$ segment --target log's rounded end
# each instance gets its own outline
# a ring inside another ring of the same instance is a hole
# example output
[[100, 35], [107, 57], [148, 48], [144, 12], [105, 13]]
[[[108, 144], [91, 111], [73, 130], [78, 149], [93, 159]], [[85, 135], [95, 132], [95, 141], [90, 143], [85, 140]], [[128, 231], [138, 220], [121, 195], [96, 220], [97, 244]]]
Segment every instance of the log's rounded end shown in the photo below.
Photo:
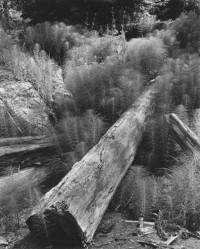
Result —
[[55, 245], [75, 246], [79, 247], [84, 245], [84, 239], [85, 241], [84, 235], [72, 214], [71, 215], [68, 211], [64, 211], [66, 212], [61, 214], [51, 210], [47, 210], [43, 213], [37, 213], [33, 214], [28, 218], [26, 222], [32, 234], [43, 243], [50, 245], [50, 244]]

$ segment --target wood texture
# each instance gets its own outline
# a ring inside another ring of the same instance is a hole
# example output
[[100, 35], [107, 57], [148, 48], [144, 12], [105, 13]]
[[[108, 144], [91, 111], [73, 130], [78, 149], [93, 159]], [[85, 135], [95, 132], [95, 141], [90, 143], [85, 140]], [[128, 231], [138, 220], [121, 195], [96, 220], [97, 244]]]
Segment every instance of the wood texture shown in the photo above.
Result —
[[114, 194], [117, 187], [126, 173], [134, 158], [137, 148], [140, 143], [146, 123], [153, 110], [153, 101], [156, 95], [155, 87], [152, 86], [149, 90], [144, 93], [139, 99], [108, 131], [102, 138], [97, 145], [92, 148], [84, 157], [81, 161], [77, 162], [59, 184], [47, 193], [40, 202], [28, 219], [27, 223], [31, 232], [44, 241], [55, 244], [81, 244], [85, 245], [90, 243], [99, 224]]
[[165, 117], [167, 122], [169, 126], [169, 129], [170, 133], [175, 140], [180, 146], [181, 148], [189, 153], [200, 152], [200, 141], [196, 135], [190, 130], [190, 128], [181, 121], [176, 114], [172, 113], [173, 114], [165, 115]]

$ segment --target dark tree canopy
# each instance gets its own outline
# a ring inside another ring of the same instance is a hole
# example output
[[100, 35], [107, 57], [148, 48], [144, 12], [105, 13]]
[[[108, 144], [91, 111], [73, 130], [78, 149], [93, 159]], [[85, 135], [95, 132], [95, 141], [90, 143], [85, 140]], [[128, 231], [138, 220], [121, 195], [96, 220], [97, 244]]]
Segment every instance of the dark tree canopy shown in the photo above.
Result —
[[97, 27], [109, 25], [115, 23], [115, 25], [120, 25], [135, 21], [141, 13], [148, 9], [152, 14], [156, 14], [158, 18], [162, 20], [175, 19], [180, 15], [182, 11], [188, 11], [192, 10], [198, 12], [198, 0], [156, 0], [152, 1], [142, 0], [11, 0], [0, 0], [1, 9], [7, 10], [14, 7], [21, 10], [24, 18], [30, 18], [33, 23], [48, 21], [63, 21], [70, 25], [87, 23], [88, 25]]
[[133, 18], [139, 13], [146, 4], [146, 0], [135, 0], [137, 1], [127, 0], [124, 1], [120, 0], [29, 0], [31, 1], [23, 0], [15, 0], [15, 2], [22, 11], [24, 18], [30, 18], [33, 22], [54, 21], [62, 21], [64, 20], [70, 24], [83, 23], [87, 20], [90, 24], [94, 22], [98, 25], [106, 25], [112, 22], [113, 17], [112, 12], [113, 8], [118, 20], [122, 19], [122, 18], [126, 19], [125, 13], [129, 14]]

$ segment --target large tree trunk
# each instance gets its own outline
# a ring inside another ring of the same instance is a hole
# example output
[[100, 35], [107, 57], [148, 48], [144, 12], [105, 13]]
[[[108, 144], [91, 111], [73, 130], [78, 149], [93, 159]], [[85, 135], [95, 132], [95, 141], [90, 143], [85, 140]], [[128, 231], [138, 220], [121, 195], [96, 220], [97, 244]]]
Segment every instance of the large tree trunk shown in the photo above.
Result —
[[180, 146], [181, 148], [189, 153], [200, 152], [200, 141], [196, 135], [191, 131], [187, 125], [186, 125], [180, 120], [176, 114], [172, 113], [173, 114], [165, 115], [165, 117], [167, 122], [169, 126], [169, 130], [171, 135]]
[[91, 241], [98, 226], [114, 194], [117, 187], [126, 173], [134, 158], [137, 148], [140, 143], [147, 120], [152, 113], [152, 103], [156, 94], [156, 89], [152, 87], [140, 97], [138, 101], [116, 122], [102, 138], [99, 143], [88, 152], [83, 159], [75, 164], [69, 174], [65, 176], [61, 182], [44, 196], [27, 221], [30, 231], [44, 241], [45, 240], [50, 243], [56, 244], [60, 243], [65, 244], [87, 244]]

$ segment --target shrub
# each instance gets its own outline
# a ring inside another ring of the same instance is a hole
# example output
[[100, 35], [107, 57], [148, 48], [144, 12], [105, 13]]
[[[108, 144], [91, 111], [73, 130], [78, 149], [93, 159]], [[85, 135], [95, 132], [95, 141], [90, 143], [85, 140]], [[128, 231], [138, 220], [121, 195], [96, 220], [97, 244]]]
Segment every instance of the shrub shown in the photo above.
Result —
[[52, 24], [49, 22], [45, 22], [43, 23], [39, 23], [32, 27], [31, 26], [26, 29], [25, 36], [25, 40], [26, 44], [30, 50], [33, 50], [36, 43], [40, 45], [43, 51], [44, 49], [48, 55], [54, 58], [57, 62], [62, 63], [66, 56], [69, 49], [76, 45], [80, 45], [81, 44], [85, 41], [85, 37], [79, 33], [75, 27], [73, 26], [68, 26], [61, 22], [59, 23]]
[[179, 41], [180, 47], [180, 48], [185, 50], [185, 51], [190, 53], [199, 52], [200, 46], [200, 18], [197, 14], [193, 12], [189, 12], [188, 14], [183, 13], [179, 18], [177, 18], [173, 24], [173, 29], [175, 30], [175, 34], [178, 41]]
[[99, 113], [108, 119], [111, 123], [115, 122], [118, 117], [135, 101], [144, 88], [144, 83], [145, 81], [142, 75], [138, 72], [133, 72], [118, 65], [111, 65], [107, 63], [98, 64], [96, 63], [89, 66], [81, 66], [74, 68], [69, 68], [65, 78], [66, 88], [72, 93], [75, 104], [79, 113], [83, 113], [85, 111], [89, 109], [94, 109], [98, 113]]
[[133, 39], [127, 43], [127, 61], [137, 70], [138, 70], [148, 78], [149, 80], [155, 78], [158, 74], [159, 70], [162, 66], [165, 58], [166, 56], [166, 51], [163, 44], [161, 40], [152, 36], [148, 38], [141, 38]]
[[[41, 109], [45, 109], [44, 108], [45, 103], [51, 109], [50, 103], [53, 101], [52, 97], [54, 92], [62, 92], [63, 96], [65, 94], [62, 83], [62, 79], [60, 79], [61, 74], [59, 74], [59, 67], [53, 60], [49, 58], [45, 52], [41, 50], [39, 45], [36, 44], [33, 51], [34, 55], [32, 56], [26, 52], [22, 51], [22, 50], [17, 44], [10, 43], [6, 48], [2, 49], [2, 61], [4, 69], [11, 71], [17, 80], [25, 81], [29, 81], [42, 99], [41, 106], [39, 106], [38, 110], [41, 114]], [[28, 135], [32, 132], [30, 124], [25, 124], [28, 122], [22, 122], [23, 118], [21, 118], [15, 114], [12, 109], [12, 116], [13, 120], [11, 122], [7, 111], [7, 107], [1, 108], [2, 114], [1, 131], [6, 129], [4, 136], [12, 136], [19, 135], [19, 131], [16, 132], [16, 125], [22, 128], [23, 134], [20, 131], [20, 135]], [[4, 34], [5, 38], [10, 38], [5, 34]], [[40, 128], [36, 130], [39, 132]], [[15, 123], [12, 123], [14, 119]]]
[[170, 178], [166, 179], [167, 181], [164, 187], [164, 181], [161, 181], [160, 187], [162, 190], [160, 193], [158, 205], [162, 210], [164, 214], [167, 224], [176, 225], [187, 228], [190, 230], [195, 231], [199, 229], [200, 223], [199, 217], [200, 197], [200, 184], [199, 156], [195, 154], [193, 157], [181, 156], [178, 161], [177, 165], [178, 167], [173, 170]]
[[117, 36], [115, 36], [107, 34], [101, 37], [99, 37], [97, 33], [93, 32], [91, 37], [87, 39], [85, 43], [81, 46], [76, 47], [76, 45], [69, 53], [69, 59], [67, 62], [66, 66], [70, 65], [72, 66], [89, 65], [95, 62], [98, 63], [103, 63], [110, 58], [110, 60], [116, 61], [121, 59], [122, 55], [125, 51], [126, 47], [126, 43], [125, 38], [123, 35]]
[[166, 24], [166, 27], [160, 30], [155, 30], [154, 33], [155, 37], [163, 41], [164, 46], [166, 49], [169, 57], [171, 57], [175, 54], [175, 50], [176, 52], [178, 45], [177, 47], [177, 42], [175, 34], [175, 32], [171, 27], [172, 22], [171, 24], [170, 22]]
[[4, 51], [9, 49], [13, 46], [14, 42], [12, 41], [11, 37], [6, 34], [4, 30], [0, 27], [0, 65], [4, 65], [5, 63], [6, 58], [4, 56]]
[[66, 88], [72, 93], [75, 105], [81, 114], [88, 109], [93, 109], [107, 118], [112, 123], [132, 104], [143, 90], [146, 82], [145, 77], [139, 71], [131, 69], [130, 65], [126, 63], [124, 54], [125, 54], [127, 44], [123, 36], [115, 37], [106, 34], [104, 37], [95, 37], [90, 40], [90, 44], [78, 47], [71, 50], [71, 60], [66, 60], [65, 71], [65, 78]]
[[[12, 166], [6, 169], [7, 171], [3, 177], [0, 177], [0, 184], [1, 188], [0, 193], [0, 206], [1, 232], [9, 232], [14, 231], [19, 228], [23, 221], [22, 220], [21, 213], [23, 210], [28, 208], [31, 209], [35, 206], [39, 199], [40, 199], [41, 195], [40, 191], [37, 189], [40, 183], [41, 177], [37, 178], [39, 174], [44, 176], [48, 173], [44, 169], [36, 170], [34, 168], [16, 172]], [[45, 176], [43, 179], [44, 180]]]
[[193, 111], [193, 115], [191, 116], [193, 116], [191, 124], [192, 129], [196, 135], [200, 138], [200, 122], [199, 124], [200, 120], [200, 109], [196, 109]]
[[152, 212], [157, 202], [157, 181], [155, 177], [149, 175], [149, 172], [144, 168], [146, 167], [136, 165], [132, 165], [128, 171], [121, 184], [118, 190], [118, 192], [114, 200], [118, 206], [122, 211], [127, 213], [133, 220], [138, 220], [142, 215], [146, 221], [152, 219]]
[[142, 15], [140, 15], [139, 21], [137, 25], [137, 28], [140, 34], [140, 36], [145, 36], [153, 31], [156, 26], [156, 25], [161, 24], [159, 23], [161, 22], [156, 20], [156, 16], [155, 15], [151, 15], [147, 12], [149, 11], [145, 11]]
[[[68, 173], [71, 168], [73, 164], [82, 159], [89, 150], [98, 143], [100, 139], [106, 132], [109, 127], [110, 127], [108, 123], [104, 122], [101, 117], [95, 114], [93, 110], [89, 110], [83, 114], [85, 115], [79, 116], [71, 116], [68, 112], [68, 116], [63, 117], [54, 127], [56, 135], [58, 148], [62, 154], [67, 156], [63, 158], [65, 163], [56, 168], [56, 174], [60, 174], [61, 178]], [[54, 170], [56, 165], [53, 165]]]
[[31, 82], [33, 86], [39, 93], [42, 98], [46, 102], [50, 101], [52, 97], [52, 94], [55, 88], [58, 88], [56, 80], [59, 67], [43, 50], [40, 50], [40, 47], [36, 44], [34, 51], [34, 56], [30, 56], [29, 54], [22, 51], [20, 47], [16, 45], [12, 46], [8, 51], [8, 49], [3, 52], [5, 67], [6, 69], [11, 71], [18, 80], [22, 80]]
[[199, 230], [200, 222], [199, 218], [200, 196], [199, 192], [200, 188], [199, 179], [200, 175], [199, 164], [199, 155], [194, 155], [191, 159], [191, 157], [181, 155], [181, 156], [177, 161], [176, 166], [170, 173], [162, 177], [157, 178], [150, 176], [148, 171], [144, 167], [132, 166], [127, 173], [118, 191], [118, 195], [114, 199], [116, 205], [124, 211], [128, 213], [133, 218], [137, 220], [143, 215], [146, 220], [152, 220], [152, 210], [159, 210], [163, 213], [163, 218], [162, 222], [164, 230], [172, 231], [172, 229], [179, 229], [179, 226], [184, 227], [190, 230], [195, 231]]

